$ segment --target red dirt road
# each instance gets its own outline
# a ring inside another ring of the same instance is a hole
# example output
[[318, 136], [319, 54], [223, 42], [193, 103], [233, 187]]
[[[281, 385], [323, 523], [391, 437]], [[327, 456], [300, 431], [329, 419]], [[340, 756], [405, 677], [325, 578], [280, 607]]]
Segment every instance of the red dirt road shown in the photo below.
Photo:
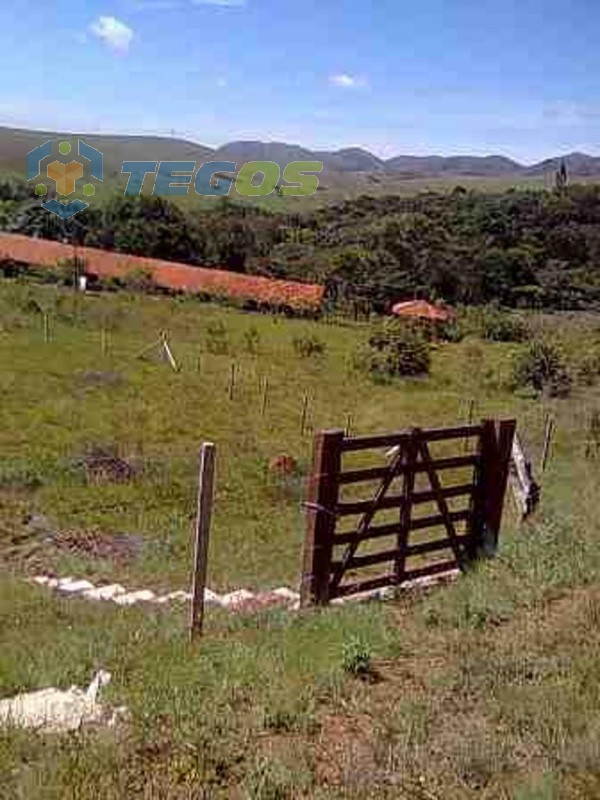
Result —
[[[123, 254], [87, 247], [77, 247], [77, 256], [85, 262], [85, 270], [88, 274], [103, 278], [125, 276], [129, 273], [142, 269], [150, 272], [156, 285], [163, 288], [190, 293], [227, 296], [232, 298], [252, 300], [277, 306], [288, 306], [297, 310], [318, 310], [323, 300], [324, 287], [319, 285], [269, 279], [263, 277], [239, 274], [219, 269], [211, 269], [191, 266], [180, 263]], [[59, 259], [72, 258], [74, 250], [71, 245], [49, 240], [33, 238], [20, 235], [0, 233], [0, 261], [9, 260], [34, 266], [55, 267]]]

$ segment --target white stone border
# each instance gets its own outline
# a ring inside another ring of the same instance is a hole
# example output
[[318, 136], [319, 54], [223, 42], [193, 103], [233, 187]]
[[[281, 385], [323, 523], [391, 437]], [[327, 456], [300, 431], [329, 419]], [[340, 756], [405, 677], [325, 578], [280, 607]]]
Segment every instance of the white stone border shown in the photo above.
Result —
[[[147, 603], [163, 605], [180, 602], [185, 603], [191, 600], [191, 593], [179, 590], [166, 594], [158, 595], [150, 589], [136, 590], [127, 589], [120, 584], [96, 585], [85, 579], [77, 579], [70, 576], [61, 579], [45, 575], [36, 575], [31, 582], [67, 596], [76, 596], [93, 601], [108, 601], [124, 607], [142, 603]], [[287, 587], [280, 587], [274, 590], [256, 593], [243, 589], [220, 595], [205, 588], [204, 599], [205, 605], [233, 610], [246, 606], [264, 607], [271, 605], [283, 605], [293, 608], [299, 607], [300, 595]]]
[[[120, 584], [109, 584], [96, 586], [88, 580], [74, 578], [70, 576], [60, 579], [46, 575], [37, 575], [31, 579], [33, 583], [48, 588], [66, 596], [76, 596], [92, 601], [107, 601], [123, 607], [144, 603], [163, 605], [174, 603], [185, 603], [191, 601], [191, 593], [180, 590], [160, 595], [148, 589], [136, 590], [129, 590]], [[221, 595], [205, 588], [204, 602], [207, 607], [216, 607], [234, 611], [256, 610], [277, 606], [285, 607], [290, 610], [297, 610], [300, 606], [300, 594], [286, 586], [272, 590], [257, 592], [241, 589]], [[456, 580], [460, 571], [456, 569], [439, 575], [419, 578], [397, 587], [391, 587], [332, 600], [331, 605], [337, 605], [368, 600], [389, 600], [407, 591], [425, 589], [438, 584]]]

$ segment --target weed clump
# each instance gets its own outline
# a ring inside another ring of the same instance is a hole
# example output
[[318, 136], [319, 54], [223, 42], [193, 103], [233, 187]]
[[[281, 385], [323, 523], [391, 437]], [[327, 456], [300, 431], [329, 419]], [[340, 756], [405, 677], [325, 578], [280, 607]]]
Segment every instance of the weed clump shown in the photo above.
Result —
[[365, 643], [359, 639], [353, 637], [349, 640], [343, 643], [343, 655], [342, 662], [343, 668], [346, 673], [355, 677], [365, 677], [372, 674], [372, 666], [371, 655], [369, 649]]
[[257, 354], [260, 346], [260, 335], [258, 329], [254, 326], [252, 326], [244, 332], [244, 345], [247, 352], [254, 355]]

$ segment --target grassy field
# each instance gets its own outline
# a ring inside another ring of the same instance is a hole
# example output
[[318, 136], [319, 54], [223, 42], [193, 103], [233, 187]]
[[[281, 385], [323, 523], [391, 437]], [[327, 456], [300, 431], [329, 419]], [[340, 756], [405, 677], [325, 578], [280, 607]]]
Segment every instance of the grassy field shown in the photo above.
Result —
[[[583, 458], [589, 414], [600, 405], [598, 388], [578, 386], [567, 401], [518, 397], [506, 387], [516, 345], [465, 341], [436, 347], [429, 379], [378, 385], [351, 370], [352, 352], [366, 337], [365, 325], [252, 315], [191, 300], [130, 295], [78, 296], [69, 291], [4, 281], [0, 293], [0, 696], [50, 685], [85, 684], [100, 665], [115, 674], [106, 697], [131, 709], [131, 720], [116, 729], [56, 737], [0, 731], [0, 798], [17, 798], [411, 798], [493, 798], [519, 800], [598, 797], [600, 793], [600, 671], [597, 658], [600, 637], [598, 461]], [[396, 601], [291, 615], [275, 611], [244, 619], [210, 611], [205, 640], [195, 652], [187, 646], [183, 611], [116, 608], [54, 597], [21, 581], [23, 576], [44, 569], [162, 589], [184, 588], [188, 579], [199, 443], [210, 438], [218, 447], [217, 496], [209, 565], [209, 585], [217, 590], [298, 584], [305, 521], [301, 504], [314, 429], [347, 424], [359, 433], [464, 420], [470, 399], [476, 399], [475, 416], [515, 415], [530, 452], [539, 459], [546, 412], [556, 415], [557, 435], [543, 485], [542, 509], [531, 523], [520, 525], [508, 504], [500, 555], [451, 586]], [[599, 339], [596, 317], [533, 318], [531, 323], [561, 337], [573, 359]], [[88, 482], [85, 465], [91, 454], [102, 451], [123, 457], [136, 473], [130, 483]], [[137, 356], [166, 328], [181, 371]], [[268, 461], [283, 452], [299, 460], [299, 478], [283, 485], [268, 474]], [[304, 358], [296, 353], [294, 338], [315, 336], [326, 346], [322, 355]], [[119, 541], [108, 553], [93, 554], [86, 541]], [[304, 393], [309, 397], [308, 431], [300, 431]], [[49, 339], [46, 343], [41, 309], [49, 314]], [[237, 374], [232, 399], [229, 395], [232, 363]], [[262, 409], [265, 378], [269, 386], [265, 414]]]

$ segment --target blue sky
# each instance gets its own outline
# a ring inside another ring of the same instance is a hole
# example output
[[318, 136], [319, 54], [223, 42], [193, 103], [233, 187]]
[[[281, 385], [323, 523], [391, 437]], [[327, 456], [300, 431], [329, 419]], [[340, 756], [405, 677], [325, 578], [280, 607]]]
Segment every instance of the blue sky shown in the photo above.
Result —
[[11, 125], [90, 132], [175, 133], [213, 146], [234, 139], [281, 140], [321, 149], [360, 145], [384, 157], [399, 154], [502, 153], [528, 162], [577, 149], [600, 155], [600, 3], [596, 0], [378, 0], [185, 0], [24, 0], [3, 3], [0, 12], [0, 45], [4, 66], [0, 83], [0, 123]]

